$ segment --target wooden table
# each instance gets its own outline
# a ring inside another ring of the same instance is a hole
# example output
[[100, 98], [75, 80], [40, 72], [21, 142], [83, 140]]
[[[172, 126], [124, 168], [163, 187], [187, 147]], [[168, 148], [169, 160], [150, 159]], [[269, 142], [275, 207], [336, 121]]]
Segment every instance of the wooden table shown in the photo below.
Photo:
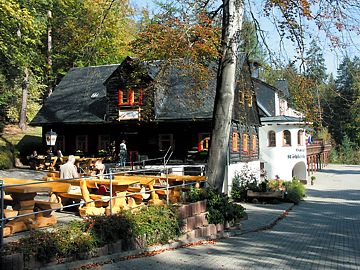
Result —
[[[13, 201], [12, 207], [13, 209], [12, 216], [16, 217], [17, 215], [30, 214], [26, 216], [20, 217], [10, 221], [5, 225], [4, 230], [4, 236], [8, 236], [14, 233], [22, 231], [36, 228], [43, 227], [43, 221], [39, 222], [38, 217], [40, 216], [30, 213], [34, 213], [35, 201], [34, 199], [38, 192], [50, 192], [52, 188], [41, 186], [43, 187], [35, 186], [22, 186], [6, 187], [6, 185], [4, 188], [5, 193], [10, 194]], [[51, 218], [50, 223], [54, 224], [53, 218]], [[5, 181], [5, 185], [8, 184]]]
[[48, 166], [45, 164], [46, 156], [42, 155], [39, 155], [34, 159], [37, 160], [37, 169], [46, 169], [55, 170], [55, 167], [57, 159], [56, 155], [51, 157], [51, 162]]
[[169, 193], [168, 195], [171, 202], [175, 203], [180, 201], [181, 197], [181, 190], [183, 186], [186, 182], [196, 182], [194, 187], [199, 188], [201, 182], [206, 180], [205, 176], [199, 176], [177, 175], [160, 176], [152, 175], [133, 175], [129, 176], [125, 175], [115, 175], [113, 179], [123, 181], [132, 179], [140, 181], [140, 184], [148, 187], [151, 193], [151, 200], [148, 202], [151, 204], [158, 204], [156, 205], [164, 204], [164, 201], [159, 199], [158, 194], [166, 195], [166, 190], [162, 189], [167, 187], [163, 184], [161, 190], [154, 188], [155, 182], [160, 182], [168, 181], [170, 186], [174, 186], [177, 182], [179, 187], [173, 188], [175, 187], [169, 189]]
[[[99, 195], [90, 193], [89, 189], [97, 189], [100, 185], [104, 185], [108, 189], [110, 189], [110, 179], [99, 179], [95, 177], [85, 178], [64, 180], [65, 182], [76, 186], [80, 186], [81, 194], [77, 193], [73, 193], [61, 194], [61, 196], [69, 198], [75, 198], [83, 200], [86, 204], [79, 207], [79, 212], [81, 216], [98, 215], [106, 214], [109, 215], [112, 209], [112, 213], [116, 213], [123, 209], [128, 209], [129, 206], [126, 200], [127, 190], [129, 186], [134, 184], [138, 184], [140, 182], [137, 180], [120, 181], [112, 180], [112, 196], [117, 198], [112, 198], [110, 210], [110, 196], [106, 195]], [[106, 209], [102, 207], [105, 202], [107, 205]], [[94, 200], [98, 200], [100, 202], [94, 202]]]
[[151, 198], [148, 202], [150, 204], [160, 205], [164, 205], [165, 201], [160, 199], [155, 188], [154, 187], [155, 183], [159, 178], [158, 176], [154, 176], [148, 175], [150, 176], [142, 175], [133, 175], [129, 176], [125, 175], [115, 175], [114, 178], [115, 181], [127, 181], [132, 180], [139, 181], [139, 185], [146, 187], [150, 194]]
[[[6, 194], [11, 196], [12, 204], [12, 210], [5, 209], [5, 218], [14, 217], [15, 219], [8, 222], [4, 228], [4, 236], [7, 236], [16, 232], [43, 227], [49, 226], [57, 223], [56, 216], [51, 211], [37, 214], [33, 214], [35, 206], [37, 207], [41, 207], [41, 210], [51, 210], [60, 206], [60, 204], [51, 200], [56, 198], [51, 196], [49, 201], [36, 201], [34, 199], [38, 192], [46, 192], [50, 194], [52, 192], [65, 192], [70, 189], [70, 185], [65, 183], [49, 183], [44, 181], [12, 178], [1, 178], [4, 182], [4, 190]], [[16, 218], [17, 215], [29, 214], [25, 216]], [[28, 184], [30, 183], [35, 183], [30, 185], [14, 186], [15, 185]]]

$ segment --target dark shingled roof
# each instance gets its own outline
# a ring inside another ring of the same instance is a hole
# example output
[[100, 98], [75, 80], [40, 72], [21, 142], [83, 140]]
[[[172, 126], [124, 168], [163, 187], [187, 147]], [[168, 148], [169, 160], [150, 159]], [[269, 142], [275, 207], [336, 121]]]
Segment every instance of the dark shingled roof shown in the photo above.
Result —
[[[107, 101], [106, 96], [106, 83], [110, 77], [114, 76], [115, 72], [126, 68], [127, 62], [134, 60], [128, 57], [121, 65], [109, 65], [79, 68], [74, 68], [70, 70], [55, 89], [53, 94], [48, 98], [43, 106], [30, 125], [43, 125], [59, 123], [72, 124], [92, 123], [94, 124], [107, 123], [106, 118]], [[170, 68], [166, 76], [164, 76], [165, 80], [157, 89], [154, 102], [155, 108], [155, 120], [163, 121], [174, 120], [183, 120], [187, 121], [192, 120], [209, 120], [213, 118], [214, 101], [216, 92], [217, 64], [213, 62], [210, 66], [213, 75], [207, 83], [207, 87], [194, 87], [194, 79], [178, 69], [174, 68]], [[148, 73], [151, 78], [155, 78], [159, 71], [159, 63], [152, 64], [146, 63], [140, 63], [147, 68]], [[245, 57], [239, 57], [239, 64], [240, 68], [244, 63]], [[252, 119], [256, 116], [251, 116], [251, 121], [259, 122]]]
[[256, 78], [252, 78], [252, 79], [254, 83], [255, 91], [257, 99], [258, 104], [262, 111], [260, 111], [261, 115], [275, 115], [275, 92], [278, 90], [272, 86], [261, 80]]
[[191, 120], [212, 119], [213, 115], [214, 102], [216, 89], [216, 70], [213, 70], [212, 79], [209, 80], [207, 87], [203, 87], [195, 86], [192, 78], [183, 74], [181, 70], [173, 68], [169, 70], [169, 74], [162, 86], [156, 91], [155, 100], [155, 120]]
[[285, 80], [277, 80], [275, 83], [275, 87], [281, 91], [286, 99], [287, 99], [291, 96], [290, 95], [288, 87], [288, 82]]
[[107, 106], [106, 95], [106, 89], [103, 84], [108, 77], [117, 69], [119, 65], [105, 65], [101, 66], [97, 66], [78, 68], [72, 68], [64, 77], [55, 89], [53, 93], [45, 102], [43, 106], [30, 124], [33, 125], [42, 125], [58, 123], [74, 124], [89, 123], [104, 123], [104, 121]]

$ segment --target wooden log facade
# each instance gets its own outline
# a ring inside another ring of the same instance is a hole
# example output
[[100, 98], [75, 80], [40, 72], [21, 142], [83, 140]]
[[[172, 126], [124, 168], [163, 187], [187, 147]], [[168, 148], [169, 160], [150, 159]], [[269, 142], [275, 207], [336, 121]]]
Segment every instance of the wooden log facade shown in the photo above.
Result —
[[[212, 129], [212, 121], [216, 87], [216, 68], [209, 67], [212, 73], [207, 88], [195, 89], [193, 78], [184, 75], [177, 68], [170, 68], [165, 77], [161, 79], [162, 85], [157, 82], [153, 83], [158, 71], [158, 66], [142, 63], [129, 57], [119, 65], [112, 65], [78, 68], [70, 70], [55, 89], [53, 94], [47, 100], [31, 124], [43, 127], [43, 135], [50, 130], [57, 132], [58, 136], [55, 148], [68, 155], [81, 153], [86, 156], [96, 156], [103, 151], [107, 151], [110, 145], [118, 154], [120, 141], [126, 140], [130, 160], [137, 159], [141, 156], [152, 158], [162, 157], [171, 145], [173, 153], [172, 158], [186, 163], [190, 152], [198, 149], [199, 142], [210, 137]], [[230, 164], [257, 160], [259, 156], [258, 141], [258, 129], [260, 122], [249, 66], [244, 57], [241, 61], [242, 68], [239, 68], [232, 119], [232, 132], [230, 139]]]

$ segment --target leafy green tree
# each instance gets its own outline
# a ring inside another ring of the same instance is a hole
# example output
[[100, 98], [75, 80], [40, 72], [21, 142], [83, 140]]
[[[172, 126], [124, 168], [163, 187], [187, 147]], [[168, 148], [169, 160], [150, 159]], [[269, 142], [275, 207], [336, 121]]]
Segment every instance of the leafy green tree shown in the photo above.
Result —
[[360, 77], [360, 59], [355, 56], [352, 60], [348, 57], [345, 57], [339, 67], [337, 78], [335, 83], [336, 87], [336, 94], [331, 103], [331, 107], [333, 112], [333, 118], [329, 125], [330, 132], [332, 133], [337, 144], [341, 144], [346, 134], [353, 142], [360, 146], [360, 133], [359, 106], [360, 85], [359, 81]]
[[312, 103], [310, 108], [313, 108], [314, 120], [314, 125], [316, 129], [321, 126], [323, 121], [322, 106], [321, 107], [324, 92], [325, 90], [325, 85], [327, 77], [326, 70], [325, 61], [322, 49], [318, 45], [315, 40], [312, 40], [309, 49], [306, 53], [305, 64], [305, 77], [307, 77], [310, 96]]
[[305, 72], [305, 76], [314, 81], [315, 85], [317, 86], [325, 82], [327, 78], [326, 70], [325, 61], [322, 49], [320, 48], [314, 39], [310, 42], [310, 46], [309, 49], [306, 53], [305, 62], [306, 67]]
[[[0, 71], [5, 77], [7, 81], [3, 81], [3, 85], [4, 89], [12, 88], [19, 80], [22, 90], [18, 97], [21, 101], [19, 112], [19, 126], [23, 129], [25, 128], [27, 104], [28, 96], [29, 76], [38, 73], [41, 68], [42, 59], [41, 58], [41, 47], [40, 36], [44, 29], [44, 22], [38, 18], [36, 12], [36, 2], [30, 1], [14, 1], [16, 0], [5, 1], [1, 0], [0, 3], [0, 56], [1, 62], [0, 67]], [[13, 98], [5, 99], [9, 96], [8, 91], [4, 90], [0, 95], [4, 95], [5, 100], [10, 101], [5, 110], [7, 112], [17, 105], [12, 102]], [[10, 96], [14, 97], [14, 93], [11, 93]]]
[[116, 63], [120, 63], [129, 53], [129, 43], [133, 38], [136, 29], [134, 20], [131, 18], [133, 11], [129, 5], [127, 0], [113, 1], [101, 0], [97, 1], [87, 0], [82, 1], [72, 0], [54, 0], [52, 6], [52, 25], [53, 47], [52, 55], [53, 61], [54, 74], [62, 74], [66, 73], [68, 69], [74, 66], [83, 66]]

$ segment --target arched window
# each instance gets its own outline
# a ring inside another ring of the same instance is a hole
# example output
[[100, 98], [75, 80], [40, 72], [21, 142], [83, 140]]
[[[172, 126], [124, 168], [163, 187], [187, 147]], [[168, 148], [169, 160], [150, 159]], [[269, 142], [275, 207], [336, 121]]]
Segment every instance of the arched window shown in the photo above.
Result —
[[283, 133], [283, 146], [291, 146], [291, 132], [288, 130], [284, 130]]
[[303, 145], [304, 140], [303, 137], [304, 139], [303, 134], [303, 130], [299, 130], [297, 134], [297, 143], [299, 146]]
[[275, 147], [276, 145], [276, 139], [275, 132], [271, 130], [271, 131], [268, 132], [268, 146], [271, 147]]

